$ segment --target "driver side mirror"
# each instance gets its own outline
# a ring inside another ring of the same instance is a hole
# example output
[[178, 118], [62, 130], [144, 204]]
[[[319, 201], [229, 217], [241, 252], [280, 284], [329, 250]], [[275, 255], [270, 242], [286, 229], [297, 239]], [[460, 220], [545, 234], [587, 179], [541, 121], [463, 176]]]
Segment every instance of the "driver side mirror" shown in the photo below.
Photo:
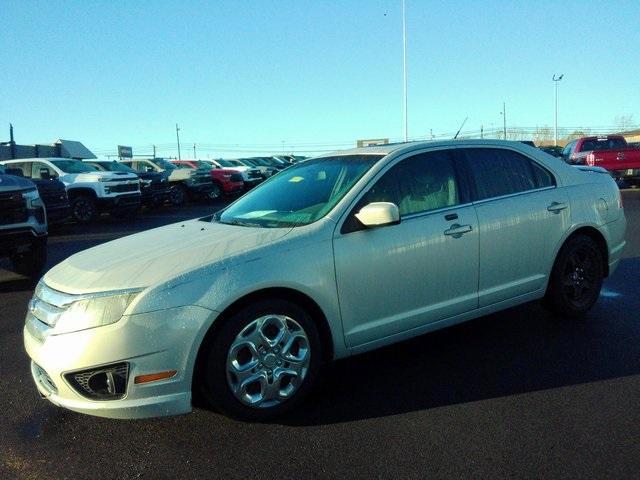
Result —
[[355, 216], [362, 224], [370, 228], [390, 225], [400, 224], [400, 216], [398, 207], [394, 203], [386, 202], [373, 202], [363, 207]]
[[146, 172], [155, 172], [155, 169], [151, 166], [147, 166], [145, 169]]

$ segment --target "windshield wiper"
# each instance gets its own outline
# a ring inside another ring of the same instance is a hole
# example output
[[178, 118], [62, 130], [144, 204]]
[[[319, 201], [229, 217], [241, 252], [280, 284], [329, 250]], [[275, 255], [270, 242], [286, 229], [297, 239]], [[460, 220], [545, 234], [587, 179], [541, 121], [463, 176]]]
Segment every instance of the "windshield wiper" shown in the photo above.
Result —
[[228, 220], [224, 221], [218, 219], [219, 224], [220, 223], [239, 226], [250, 227], [257, 227], [262, 228], [262, 225], [258, 223], [253, 222], [249, 222], [237, 219]]

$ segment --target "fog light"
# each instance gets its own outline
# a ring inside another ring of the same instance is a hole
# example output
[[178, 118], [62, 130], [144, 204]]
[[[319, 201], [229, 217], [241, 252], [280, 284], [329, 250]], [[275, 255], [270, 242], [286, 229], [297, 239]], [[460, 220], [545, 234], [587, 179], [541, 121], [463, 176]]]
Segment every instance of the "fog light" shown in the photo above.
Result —
[[85, 370], [66, 374], [65, 378], [74, 389], [80, 394], [88, 398], [98, 400], [114, 400], [122, 398], [126, 393], [129, 369], [128, 363], [124, 362], [98, 368]]

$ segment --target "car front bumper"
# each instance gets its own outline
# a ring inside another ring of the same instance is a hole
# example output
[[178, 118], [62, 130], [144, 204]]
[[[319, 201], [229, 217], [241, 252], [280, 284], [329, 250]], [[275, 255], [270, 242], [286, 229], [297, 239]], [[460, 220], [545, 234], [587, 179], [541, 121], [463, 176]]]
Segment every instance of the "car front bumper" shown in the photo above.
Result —
[[[102, 417], [127, 419], [157, 417], [191, 412], [191, 387], [193, 370], [199, 346], [210, 324], [214, 312], [198, 306], [186, 306], [142, 314], [126, 316], [114, 324], [63, 334], [54, 334], [52, 329], [28, 313], [24, 329], [24, 340], [25, 348], [32, 362], [31, 367], [32, 376], [41, 395], [56, 405], [78, 412]], [[81, 371], [109, 368], [110, 364], [128, 363], [128, 372], [124, 397], [117, 399], [92, 399], [76, 385], [69, 381], [69, 374]], [[135, 383], [136, 376], [176, 370], [175, 376], [148, 383]]]
[[110, 197], [98, 198], [98, 204], [99, 208], [104, 211], [110, 211], [119, 209], [138, 208], [141, 203], [141, 194], [138, 192], [134, 193], [121, 194]]

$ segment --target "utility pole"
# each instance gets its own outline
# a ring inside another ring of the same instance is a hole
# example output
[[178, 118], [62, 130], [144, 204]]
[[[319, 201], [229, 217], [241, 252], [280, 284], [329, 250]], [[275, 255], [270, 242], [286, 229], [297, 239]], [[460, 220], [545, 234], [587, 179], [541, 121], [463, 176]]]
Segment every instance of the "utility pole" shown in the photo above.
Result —
[[194, 155], [193, 159], [195, 160], [197, 159], [196, 152], [196, 145], [194, 142], [193, 147], [193, 151]]
[[180, 143], [179, 136], [179, 132], [180, 130], [177, 123], [176, 124], [176, 134], [177, 138], [178, 156], [178, 160], [181, 160]]
[[557, 77], [555, 73], [552, 78], [555, 88], [555, 106], [554, 129], [554, 146], [557, 146], [558, 137], [557, 124], [558, 100], [558, 84], [562, 79], [564, 74], [558, 75]]
[[483, 125], [481, 125], [480, 132], [480, 138], [483, 139]]
[[156, 156], [156, 145], [152, 145], [153, 149], [153, 157], [155, 160]]
[[432, 141], [434, 137], [433, 134], [433, 129], [430, 129], [430, 138]]
[[503, 113], [502, 111], [503, 117], [503, 137], [505, 141], [507, 139], [506, 134], [506, 102], [503, 102]]
[[408, 114], [407, 91], [407, 56], [406, 52], [407, 48], [406, 27], [405, 0], [402, 0], [403, 38], [403, 70], [404, 92], [404, 141], [407, 142], [408, 140]]

